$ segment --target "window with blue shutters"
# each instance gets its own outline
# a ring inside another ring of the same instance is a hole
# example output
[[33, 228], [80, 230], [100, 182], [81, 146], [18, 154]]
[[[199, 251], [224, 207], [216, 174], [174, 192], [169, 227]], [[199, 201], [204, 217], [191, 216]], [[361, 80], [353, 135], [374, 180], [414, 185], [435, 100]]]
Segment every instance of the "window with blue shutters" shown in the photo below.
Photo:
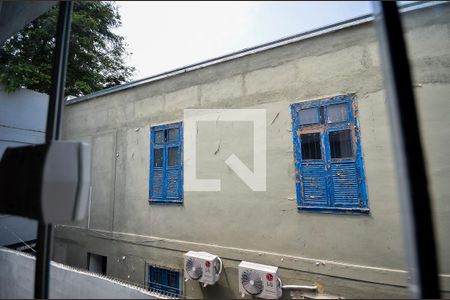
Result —
[[147, 287], [149, 290], [164, 294], [169, 296], [176, 297], [181, 296], [180, 279], [180, 272], [166, 269], [154, 266], [148, 266], [147, 279]]
[[150, 203], [172, 204], [180, 204], [183, 200], [183, 188], [182, 139], [183, 135], [181, 122], [172, 124], [156, 126], [151, 128], [150, 171], [149, 189]]
[[354, 94], [348, 94], [321, 100], [310, 101], [292, 104], [291, 110], [293, 129], [294, 155], [296, 174], [296, 187], [298, 206], [298, 210], [335, 213], [369, 213], [369, 209], [367, 196], [362, 153], [361, 149], [358, 116]]

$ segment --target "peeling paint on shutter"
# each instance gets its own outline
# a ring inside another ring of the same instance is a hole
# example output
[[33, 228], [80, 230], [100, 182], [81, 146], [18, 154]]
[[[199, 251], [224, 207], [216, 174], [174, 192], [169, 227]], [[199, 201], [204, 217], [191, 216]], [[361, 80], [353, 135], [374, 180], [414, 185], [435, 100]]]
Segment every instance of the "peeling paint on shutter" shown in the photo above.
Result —
[[178, 188], [179, 176], [179, 169], [177, 168], [175, 169], [170, 169], [166, 171], [167, 183], [167, 198], [178, 198], [179, 196]]
[[154, 169], [153, 173], [152, 184], [152, 197], [155, 198], [162, 198], [163, 194], [163, 170]]
[[330, 168], [331, 174], [332, 188], [333, 202], [335, 206], [358, 206], [358, 183], [356, 166], [354, 162], [350, 162], [348, 163], [332, 163]]
[[301, 167], [301, 176], [303, 191], [303, 205], [314, 205], [312, 204], [327, 205], [326, 181], [326, 177], [325, 164], [323, 163], [314, 164], [308, 163], [303, 163]]
[[[297, 201], [299, 210], [330, 213], [362, 213], [366, 214], [370, 213], [367, 197], [363, 158], [360, 140], [360, 134], [355, 94], [347, 94], [324, 99], [297, 103], [291, 105], [291, 109], [294, 155], [296, 174], [296, 181]], [[320, 133], [321, 138], [319, 143], [316, 135]], [[321, 157], [316, 149], [321, 148]]]

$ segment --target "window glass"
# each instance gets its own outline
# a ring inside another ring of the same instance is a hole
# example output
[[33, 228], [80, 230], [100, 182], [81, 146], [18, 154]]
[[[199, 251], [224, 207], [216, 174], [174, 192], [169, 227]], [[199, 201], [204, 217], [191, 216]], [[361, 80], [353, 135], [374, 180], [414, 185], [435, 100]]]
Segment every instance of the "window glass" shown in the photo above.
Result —
[[168, 141], [171, 142], [177, 142], [178, 140], [178, 128], [173, 128], [168, 130]]
[[331, 105], [327, 107], [328, 119], [328, 123], [342, 122], [348, 120], [348, 104], [345, 103], [341, 104]]
[[178, 164], [178, 147], [172, 147], [168, 149], [169, 153], [168, 154], [168, 166], [177, 166]]
[[307, 159], [321, 159], [322, 157], [321, 153], [320, 140], [320, 133], [312, 133], [310, 134], [303, 134], [300, 136], [302, 157], [304, 160]]
[[341, 130], [329, 132], [329, 136], [330, 154], [331, 158], [341, 158], [352, 157], [352, 146], [351, 133], [350, 129]]
[[164, 143], [164, 130], [159, 130], [161, 131], [155, 131], [155, 143], [162, 144], [160, 143]]
[[154, 167], [163, 167], [163, 149], [154, 149]]
[[299, 119], [300, 125], [304, 125], [315, 124], [319, 123], [319, 116], [317, 110], [317, 108], [309, 108], [307, 109], [303, 109], [299, 111]]

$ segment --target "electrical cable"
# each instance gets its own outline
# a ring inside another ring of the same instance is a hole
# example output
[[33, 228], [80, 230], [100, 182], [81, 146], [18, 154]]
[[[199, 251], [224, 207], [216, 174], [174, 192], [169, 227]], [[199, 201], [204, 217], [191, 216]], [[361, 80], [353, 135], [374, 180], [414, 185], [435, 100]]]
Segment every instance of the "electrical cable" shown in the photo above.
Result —
[[298, 285], [282, 285], [282, 289], [300, 290], [317, 291], [318, 287], [316, 286]]
[[223, 267], [223, 265], [222, 261], [220, 257], [217, 257], [220, 264], [220, 269], [219, 267], [218, 275], [220, 275], [222, 271]]

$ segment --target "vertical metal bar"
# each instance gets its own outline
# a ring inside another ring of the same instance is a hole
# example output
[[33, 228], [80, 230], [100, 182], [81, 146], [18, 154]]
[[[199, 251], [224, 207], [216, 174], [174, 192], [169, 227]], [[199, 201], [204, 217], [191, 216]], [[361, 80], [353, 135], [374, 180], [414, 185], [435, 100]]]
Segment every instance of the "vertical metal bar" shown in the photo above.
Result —
[[[73, 5], [72, 1], [61, 1], [59, 4], [59, 11], [56, 35], [55, 43], [56, 47], [53, 56], [52, 85], [49, 97], [46, 130], [46, 143], [50, 143], [51, 141], [60, 139], [60, 135], [61, 119], [64, 97], [65, 79], [66, 75], [70, 33], [70, 27]], [[50, 275], [50, 262], [52, 254], [53, 242], [53, 228], [51, 224], [45, 224], [43, 220], [39, 220], [38, 229], [37, 254], [35, 272], [35, 286], [34, 297], [40, 299], [48, 299], [49, 293], [48, 287]]]
[[72, 1], [61, 1], [59, 4], [59, 12], [55, 45], [56, 43], [55, 51], [53, 56], [52, 85], [49, 100], [46, 129], [46, 141], [47, 143], [53, 140], [58, 140], [60, 136], [61, 118], [64, 99], [65, 80], [67, 67], [67, 62], [70, 33], [70, 27], [73, 5]]
[[48, 289], [48, 285], [50, 276], [50, 263], [52, 252], [53, 232], [51, 224], [46, 224], [39, 220], [38, 227], [38, 238], [36, 247], [37, 251], [35, 273], [34, 297], [37, 299], [49, 299]]
[[385, 70], [385, 83], [389, 106], [391, 127], [393, 132], [393, 142], [397, 167], [397, 173], [402, 211], [402, 217], [405, 239], [405, 247], [407, 254], [410, 279], [410, 289], [413, 298], [439, 298], [439, 284], [435, 242], [431, 209], [431, 200], [428, 188], [426, 170], [419, 129], [419, 125], [406, 46], [400, 17], [396, 3], [387, 1], [374, 2], [375, 18], [378, 28], [381, 56]]

